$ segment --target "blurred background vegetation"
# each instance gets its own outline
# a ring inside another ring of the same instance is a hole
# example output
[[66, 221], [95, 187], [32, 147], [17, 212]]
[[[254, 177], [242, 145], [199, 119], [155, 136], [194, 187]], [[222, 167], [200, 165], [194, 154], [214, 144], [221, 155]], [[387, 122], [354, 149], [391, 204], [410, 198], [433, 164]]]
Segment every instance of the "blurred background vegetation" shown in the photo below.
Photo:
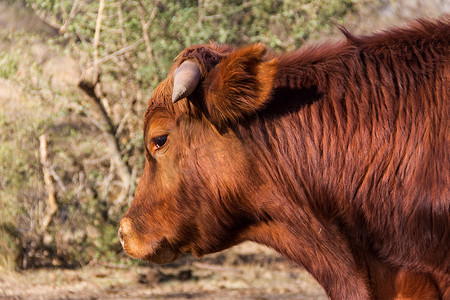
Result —
[[[30, 0], [16, 1], [0, 0], [0, 266], [6, 269], [23, 269], [47, 266], [78, 267], [98, 261], [131, 263], [121, 249], [117, 236], [118, 222], [130, 203], [143, 168], [142, 120], [147, 101], [156, 85], [165, 77], [176, 55], [186, 47], [211, 41], [239, 45], [261, 42], [278, 51], [290, 51], [310, 41], [336, 36], [338, 24], [344, 24], [354, 32], [365, 33], [392, 23], [418, 15], [430, 16], [421, 1], [391, 0], [184, 0], [180, 1], [158, 0]], [[448, 1], [430, 0], [436, 11], [448, 11]]]

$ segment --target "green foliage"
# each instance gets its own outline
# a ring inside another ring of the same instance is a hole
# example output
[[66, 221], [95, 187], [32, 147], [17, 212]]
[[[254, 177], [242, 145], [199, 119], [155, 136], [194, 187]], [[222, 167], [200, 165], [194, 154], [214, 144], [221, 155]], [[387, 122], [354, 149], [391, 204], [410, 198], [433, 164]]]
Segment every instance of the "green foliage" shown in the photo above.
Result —
[[[123, 37], [128, 44], [141, 40], [138, 47], [131, 57], [136, 62], [135, 79], [139, 79], [141, 86], [153, 88], [164, 77], [177, 54], [185, 48], [192, 45], [213, 42], [240, 45], [261, 42], [277, 50], [292, 50], [298, 47], [307, 39], [329, 29], [332, 24], [339, 23], [359, 0], [334, 0], [330, 1], [320, 0], [261, 0], [245, 1], [239, 0], [213, 1], [209, 0], [199, 1], [148, 0], [134, 1], [119, 1], [107, 0], [105, 6], [100, 49], [101, 53], [108, 48], [110, 53], [123, 47]], [[69, 34], [87, 42], [80, 45], [83, 50], [92, 53], [92, 40], [94, 36], [99, 1], [91, 1], [80, 6], [68, 29]], [[27, 0], [27, 3], [50, 15], [55, 22], [62, 25], [73, 5], [73, 0], [54, 1], [50, 0]], [[153, 57], [146, 56], [146, 48], [142, 39], [143, 33], [139, 11], [140, 3], [144, 12], [144, 21], [149, 23], [149, 38]], [[119, 8], [122, 12], [122, 22], [118, 16]]]
[[[44, 121], [40, 119], [36, 119], [30, 114], [21, 114], [17, 111], [13, 114], [8, 116], [0, 111], [0, 178], [4, 187], [8, 187], [12, 192], [17, 193], [24, 188], [29, 186], [23, 186], [31, 181], [27, 180], [32, 176], [40, 176], [40, 172], [38, 152], [38, 141], [35, 135], [38, 132]], [[25, 151], [28, 149], [34, 149], [30, 151]], [[31, 184], [29, 188], [34, 187]]]
[[99, 236], [95, 241], [96, 250], [95, 254], [95, 258], [99, 260], [116, 261], [117, 259], [117, 254], [122, 251], [121, 246], [119, 242], [117, 231], [119, 225], [116, 221], [112, 223], [109, 222], [102, 224], [101, 229]]
[[[4, 221], [0, 225], [0, 249], [2, 250], [2, 254], [0, 256], [0, 266], [8, 270], [13, 270], [16, 265], [16, 258], [18, 253], [20, 253], [19, 248], [19, 244], [11, 224]], [[0, 211], [2, 211], [1, 217], [8, 214], [8, 209], [0, 205]], [[0, 197], [4, 196], [2, 192], [0, 192]]]
[[0, 78], [4, 78], [7, 79], [15, 75], [18, 69], [19, 53], [13, 54], [6, 53], [4, 52], [0, 52]]

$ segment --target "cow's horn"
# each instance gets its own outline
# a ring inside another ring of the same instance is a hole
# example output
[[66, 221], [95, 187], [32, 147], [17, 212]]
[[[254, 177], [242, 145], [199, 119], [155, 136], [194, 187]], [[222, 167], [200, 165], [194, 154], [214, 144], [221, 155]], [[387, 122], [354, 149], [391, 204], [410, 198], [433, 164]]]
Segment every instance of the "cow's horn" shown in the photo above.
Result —
[[197, 86], [200, 80], [201, 74], [200, 76], [200, 71], [198, 67], [195, 62], [189, 61], [185, 61], [175, 70], [174, 75], [174, 83], [172, 97], [172, 102], [174, 103], [190, 95], [194, 90]]

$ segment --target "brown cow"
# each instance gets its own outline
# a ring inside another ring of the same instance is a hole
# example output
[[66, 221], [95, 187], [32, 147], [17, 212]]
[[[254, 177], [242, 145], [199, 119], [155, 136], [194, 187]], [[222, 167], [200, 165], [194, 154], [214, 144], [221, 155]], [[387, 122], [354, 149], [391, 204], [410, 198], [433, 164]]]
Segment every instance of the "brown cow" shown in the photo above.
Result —
[[419, 21], [405, 29], [396, 29], [366, 37], [356, 37], [343, 30], [347, 40], [339, 43], [304, 48], [289, 54], [273, 54], [259, 44], [237, 49], [228, 46], [208, 45], [188, 48], [180, 54], [167, 78], [156, 88], [145, 115], [144, 137], [146, 153], [146, 165], [132, 204], [122, 221], [119, 233], [125, 251], [132, 256], [158, 263], [170, 263], [182, 253], [191, 253], [198, 256], [222, 250], [246, 240], [268, 245], [306, 268], [324, 288], [331, 299], [450, 299], [450, 150], [450, 109], [448, 96], [450, 89], [450, 17], [438, 21]]

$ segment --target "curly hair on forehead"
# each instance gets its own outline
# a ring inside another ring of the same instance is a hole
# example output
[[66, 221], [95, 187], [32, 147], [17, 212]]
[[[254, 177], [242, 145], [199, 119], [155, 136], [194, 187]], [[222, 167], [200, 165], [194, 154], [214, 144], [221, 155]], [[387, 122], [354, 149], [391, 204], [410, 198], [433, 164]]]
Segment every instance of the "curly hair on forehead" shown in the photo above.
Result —
[[234, 48], [229, 45], [222, 45], [211, 43], [207, 45], [193, 46], [186, 49], [175, 58], [175, 62], [174, 67], [178, 67], [182, 63], [187, 60], [193, 60], [197, 64], [200, 69], [201, 74], [204, 76], [216, 65], [228, 54], [232, 52]]

